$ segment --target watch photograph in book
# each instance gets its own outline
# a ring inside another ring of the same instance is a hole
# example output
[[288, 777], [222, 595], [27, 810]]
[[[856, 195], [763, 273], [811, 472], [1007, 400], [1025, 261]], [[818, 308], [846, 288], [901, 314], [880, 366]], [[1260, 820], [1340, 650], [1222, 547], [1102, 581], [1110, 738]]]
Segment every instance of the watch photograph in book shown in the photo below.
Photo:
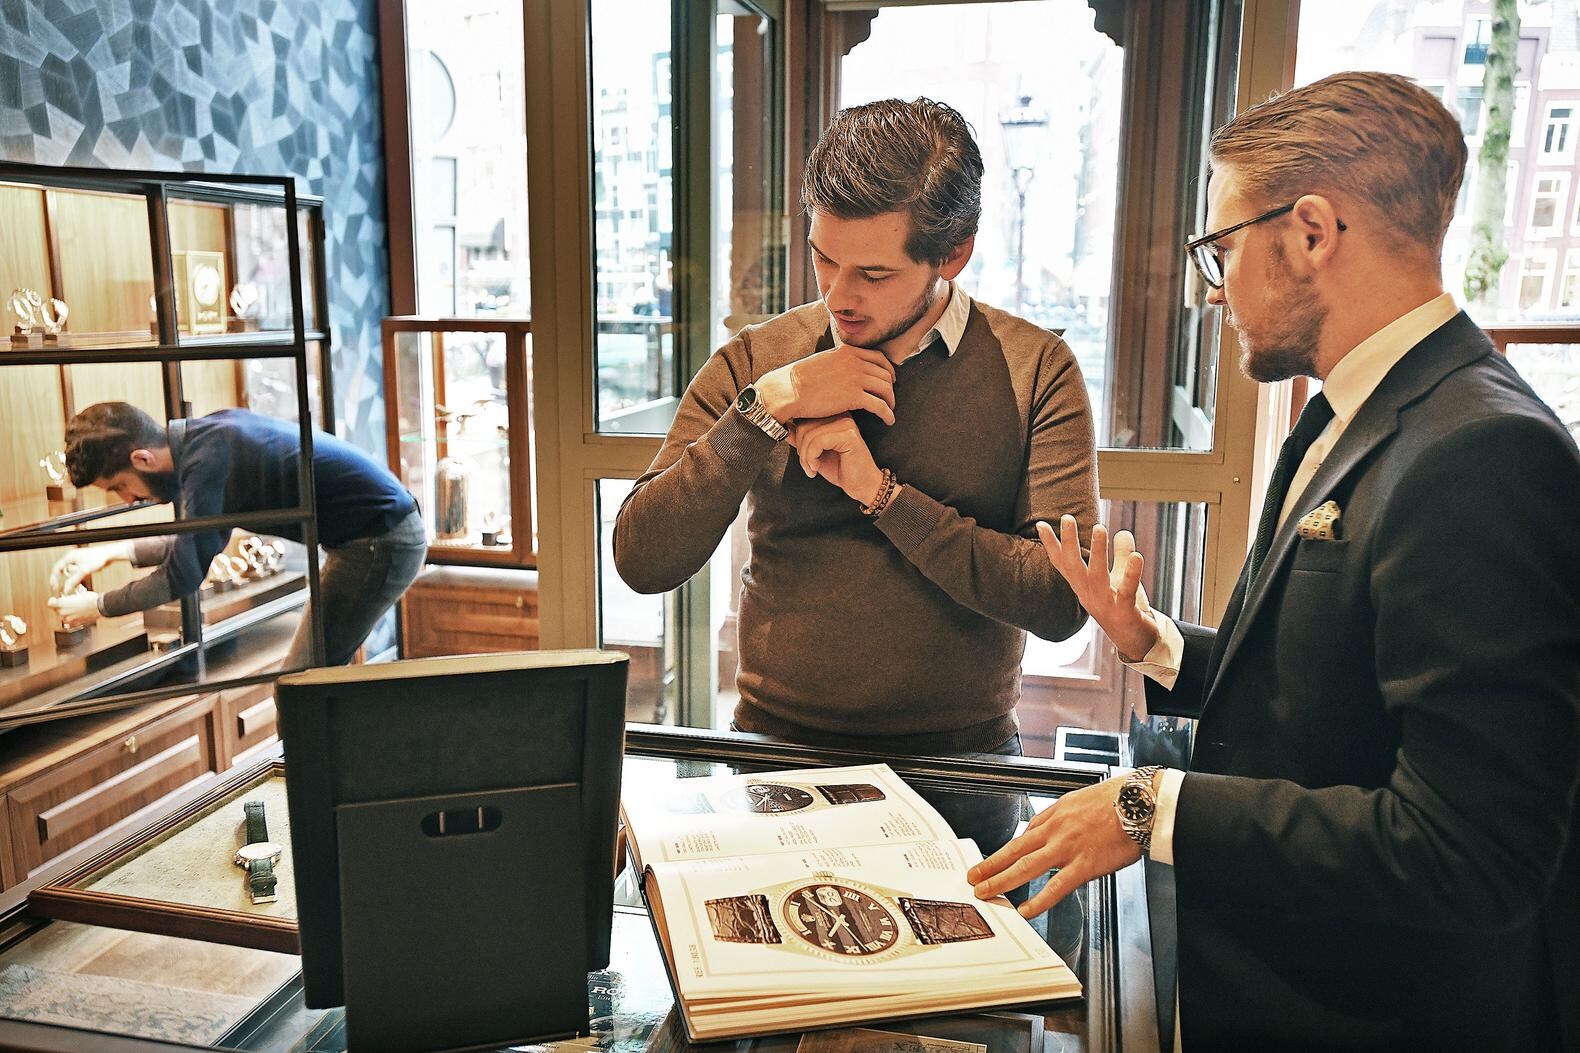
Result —
[[[283, 763], [272, 759], [236, 773], [125, 841], [116, 844], [28, 894], [29, 909], [38, 916], [286, 953], [299, 953], [295, 890]], [[260, 823], [249, 822], [247, 804], [259, 804]]]
[[700, 794], [681, 794], [670, 801], [668, 810], [679, 813], [704, 813], [716, 811], [728, 811], [767, 815], [776, 815], [797, 812], [814, 808], [878, 802], [885, 800], [885, 795], [879, 787], [868, 784], [815, 784], [806, 786], [784, 782], [764, 780], [728, 790], [719, 795], [716, 802]]
[[778, 945], [840, 959], [867, 959], [893, 953], [916, 953], [933, 946], [995, 938], [995, 934], [983, 914], [971, 903], [916, 898], [828, 872], [818, 872], [805, 879], [759, 892], [705, 900], [704, 905], [713, 938], [725, 943]]

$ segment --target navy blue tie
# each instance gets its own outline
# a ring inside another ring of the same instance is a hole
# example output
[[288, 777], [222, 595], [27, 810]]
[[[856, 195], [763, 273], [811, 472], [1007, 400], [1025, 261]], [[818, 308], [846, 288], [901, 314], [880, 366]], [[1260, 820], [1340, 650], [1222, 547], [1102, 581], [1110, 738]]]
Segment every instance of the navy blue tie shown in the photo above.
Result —
[[1295, 427], [1283, 443], [1270, 480], [1249, 560], [1247, 579], [1247, 590], [1255, 582], [1256, 576], [1266, 558], [1278, 524], [1279, 514], [1287, 497], [1291, 481], [1307, 451], [1335, 415], [1324, 393], [1318, 392], [1305, 405]]

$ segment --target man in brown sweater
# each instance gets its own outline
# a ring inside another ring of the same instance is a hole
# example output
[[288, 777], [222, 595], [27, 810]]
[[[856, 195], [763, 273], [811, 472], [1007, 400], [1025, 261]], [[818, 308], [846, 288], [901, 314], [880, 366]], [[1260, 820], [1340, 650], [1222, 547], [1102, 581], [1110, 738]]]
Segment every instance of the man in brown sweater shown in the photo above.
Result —
[[1097, 500], [1093, 426], [1083, 380], [1072, 352], [1057, 335], [972, 299], [953, 282], [969, 260], [980, 213], [981, 159], [965, 121], [950, 107], [925, 100], [879, 102], [841, 111], [809, 158], [802, 195], [821, 300], [745, 329], [712, 356], [689, 385], [660, 453], [629, 494], [614, 527], [615, 562], [623, 580], [640, 593], [673, 590], [704, 566], [748, 497], [750, 554], [740, 593], [737, 727], [804, 743], [913, 753], [1020, 752], [1015, 714], [1026, 630], [1056, 642], [1072, 635], [1087, 617], [1040, 547], [1034, 524], [1068, 514], [1092, 523]]

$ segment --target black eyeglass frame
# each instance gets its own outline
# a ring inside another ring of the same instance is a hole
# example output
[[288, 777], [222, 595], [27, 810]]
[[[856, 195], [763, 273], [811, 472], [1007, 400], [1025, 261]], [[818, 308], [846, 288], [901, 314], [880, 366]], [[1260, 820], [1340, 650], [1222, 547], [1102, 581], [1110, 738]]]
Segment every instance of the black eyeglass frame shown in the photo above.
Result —
[[[1249, 219], [1214, 232], [1195, 237], [1185, 242], [1184, 250], [1202, 279], [1212, 288], [1220, 290], [1223, 286], [1221, 261], [1214, 261], [1220, 276], [1219, 280], [1213, 280], [1199, 254], [1200, 250], [1209, 247], [1215, 242], [1244, 228], [1291, 212], [1298, 205], [1298, 200], [1275, 208]], [[1346, 231], [1348, 226], [1341, 220], [1337, 220], [1337, 227], [1340, 232]]]

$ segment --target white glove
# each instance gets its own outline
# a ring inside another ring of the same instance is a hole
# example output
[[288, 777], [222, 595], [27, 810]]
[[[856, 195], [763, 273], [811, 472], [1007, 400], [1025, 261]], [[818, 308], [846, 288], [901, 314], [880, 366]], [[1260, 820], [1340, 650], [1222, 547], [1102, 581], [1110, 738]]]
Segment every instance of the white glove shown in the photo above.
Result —
[[132, 542], [113, 542], [97, 546], [73, 550], [57, 562], [51, 573], [51, 592], [57, 596], [66, 596], [75, 592], [85, 578], [115, 561], [130, 561], [132, 557]]

